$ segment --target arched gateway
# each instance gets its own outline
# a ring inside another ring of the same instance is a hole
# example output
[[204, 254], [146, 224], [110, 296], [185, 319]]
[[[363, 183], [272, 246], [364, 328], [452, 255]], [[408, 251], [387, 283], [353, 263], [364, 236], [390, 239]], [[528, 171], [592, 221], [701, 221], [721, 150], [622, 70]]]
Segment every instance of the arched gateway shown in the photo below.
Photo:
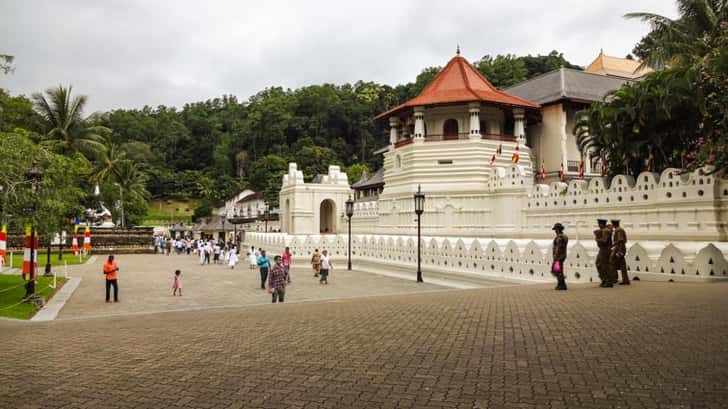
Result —
[[319, 220], [320, 218], [320, 233], [326, 234], [327, 233], [336, 233], [336, 204], [332, 199], [326, 199], [321, 202], [320, 207]]

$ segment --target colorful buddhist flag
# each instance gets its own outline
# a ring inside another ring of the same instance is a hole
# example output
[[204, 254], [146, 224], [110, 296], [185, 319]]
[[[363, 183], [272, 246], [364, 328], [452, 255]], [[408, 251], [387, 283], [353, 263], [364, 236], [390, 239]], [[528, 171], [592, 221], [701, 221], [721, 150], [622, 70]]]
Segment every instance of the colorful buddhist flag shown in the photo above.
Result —
[[519, 152], [519, 144], [517, 143], [515, 147], [515, 149], [512, 156], [512, 162], [517, 165], [520, 159]]
[[565, 178], [564, 165], [563, 160], [560, 165], [559, 173], [559, 177], [561, 182], [564, 182], [565, 180]]
[[74, 255], [78, 255], [79, 249], [78, 238], [77, 233], [78, 229], [78, 225], [75, 225], [73, 234], [72, 239], [72, 251]]
[[90, 250], [91, 246], [91, 235], [90, 228], [91, 227], [87, 226], [85, 228], [83, 245], [83, 249], [86, 253]]
[[[32, 235], [32, 230], [30, 226], [26, 226], [26, 235], [23, 258], [23, 275], [26, 280], [30, 280], [32, 274], [33, 277], [37, 267], [37, 257], [38, 237], [37, 232], [33, 238]], [[33, 261], [31, 266], [31, 253], [32, 255], [32, 261]]]
[[600, 174], [603, 178], [606, 174], [606, 165], [604, 160], [602, 158], [600, 161]]
[[583, 180], [584, 178], [584, 161], [582, 158], [579, 163], [579, 170], [578, 168], [579, 174], [579, 179]]
[[498, 155], [502, 154], [502, 144], [499, 144], [499, 146], [496, 151], [497, 156]]
[[495, 163], [497, 155], [498, 154], [494, 153], [491, 158], [490, 164], [493, 165]]
[[4, 223], [0, 230], [0, 266], [5, 266], [7, 263], [6, 255], [7, 245], [7, 227]]

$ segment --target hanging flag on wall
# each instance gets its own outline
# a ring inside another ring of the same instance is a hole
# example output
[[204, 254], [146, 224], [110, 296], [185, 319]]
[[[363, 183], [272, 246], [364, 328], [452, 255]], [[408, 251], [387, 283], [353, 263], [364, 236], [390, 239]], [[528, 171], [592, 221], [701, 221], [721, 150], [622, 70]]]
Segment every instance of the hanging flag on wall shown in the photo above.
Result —
[[561, 182], [564, 182], [565, 180], [565, 178], [564, 165], [563, 160], [560, 165], [559, 173], [559, 177]]
[[582, 158], [579, 163], [579, 169], [578, 167], [579, 175], [579, 179], [582, 180], [584, 179], [584, 161]]
[[6, 253], [7, 247], [7, 228], [6, 224], [2, 224], [2, 226], [0, 229], [0, 266], [3, 266], [7, 265]]
[[91, 246], [91, 236], [90, 227], [86, 225], [84, 235], [83, 248], [84, 252], [88, 252], [90, 250]]
[[652, 171], [652, 170], [654, 159], [651, 148], [648, 153], [648, 155], [646, 163], [646, 170], [648, 171]]
[[606, 174], [606, 165], [604, 159], [601, 159], [600, 162], [600, 174], [603, 178]]
[[519, 152], [519, 144], [517, 143], [515, 147], [515, 149], [512, 156], [512, 162], [517, 165], [520, 159]]
[[542, 160], [540, 172], [540, 176], [541, 180], [545, 180], [546, 176], [545, 164], [544, 160]]

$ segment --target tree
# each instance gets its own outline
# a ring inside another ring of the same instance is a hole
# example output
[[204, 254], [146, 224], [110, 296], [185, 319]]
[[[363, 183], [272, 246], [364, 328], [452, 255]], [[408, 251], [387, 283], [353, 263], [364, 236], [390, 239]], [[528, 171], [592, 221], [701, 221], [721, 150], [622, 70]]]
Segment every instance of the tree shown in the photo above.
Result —
[[8, 94], [5, 90], [0, 89], [0, 132], [10, 132], [17, 128], [21, 128], [31, 130], [37, 129], [37, 117], [33, 110], [33, 106], [31, 101], [22, 95], [13, 97]]
[[523, 61], [528, 72], [526, 78], [529, 79], [541, 74], [546, 73], [561, 68], [567, 68], [581, 70], [582, 68], [577, 65], [572, 64], [562, 55], [564, 54], [554, 50], [549, 53], [550, 54], [533, 56], [529, 55], [522, 57], [520, 57]]
[[[47, 241], [52, 233], [58, 232], [61, 227], [67, 224], [70, 217], [81, 215], [86, 201], [85, 186], [85, 176], [89, 170], [86, 163], [70, 157], [56, 154], [34, 143], [26, 133], [22, 132], [0, 133], [0, 152], [3, 152], [3, 159], [0, 163], [0, 207], [5, 215], [11, 215], [11, 223], [19, 229], [31, 222], [38, 230], [40, 235], [46, 238], [42, 241]], [[26, 175], [34, 162], [43, 173], [39, 192], [34, 194], [31, 190]]]
[[14, 70], [12, 64], [14, 61], [14, 56], [2, 54], [0, 54], [0, 71], [7, 75], [9, 73], [13, 72]]
[[369, 169], [366, 164], [355, 163], [350, 166], [345, 168], [350, 184], [352, 184], [360, 180], [364, 174], [369, 173]]
[[250, 183], [253, 189], [264, 194], [264, 198], [271, 208], [277, 207], [279, 200], [278, 194], [282, 180], [282, 176], [287, 172], [287, 162], [284, 158], [274, 155], [266, 155], [253, 163], [250, 175]]
[[676, 19], [671, 19], [654, 13], [644, 12], [627, 13], [625, 17], [631, 19], [639, 19], [652, 24], [652, 30], [635, 46], [633, 53], [643, 60], [644, 64], [657, 69], [661, 69], [667, 66], [686, 65], [692, 64], [696, 57], [706, 56], [714, 47], [713, 40], [722, 29], [721, 25], [728, 17], [728, 3], [724, 0], [677, 0], [680, 17]]
[[59, 153], [79, 152], [89, 159], [93, 159], [94, 155], [104, 149], [105, 136], [109, 134], [110, 130], [102, 126], [89, 125], [82, 115], [84, 107], [87, 101], [87, 97], [83, 95], [71, 96], [72, 87], [57, 86], [59, 87], [46, 90], [46, 96], [40, 93], [33, 93], [34, 106], [41, 119], [43, 129], [45, 133], [43, 142], [56, 149]]
[[488, 54], [474, 63], [475, 68], [489, 80], [492, 84], [498, 88], [503, 88], [511, 86], [526, 80], [528, 76], [528, 72], [523, 58], [516, 57], [515, 55], [508, 54], [506, 55], [499, 55], [494, 58]]
[[93, 183], [100, 184], [109, 180], [119, 182], [121, 162], [125, 160], [125, 153], [120, 150], [118, 146], [112, 143], [106, 143], [104, 149], [96, 152], [94, 163], [94, 167], [91, 174], [90, 179]]

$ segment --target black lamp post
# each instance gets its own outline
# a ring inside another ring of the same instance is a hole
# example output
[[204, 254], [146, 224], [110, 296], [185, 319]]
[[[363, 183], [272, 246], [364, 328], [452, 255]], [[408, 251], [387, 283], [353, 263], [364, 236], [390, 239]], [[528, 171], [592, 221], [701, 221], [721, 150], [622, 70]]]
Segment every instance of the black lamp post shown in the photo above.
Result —
[[267, 234], [268, 230], [268, 221], [270, 213], [268, 209], [266, 208], [264, 212], [265, 227], [265, 231]]
[[[29, 262], [30, 268], [29, 275], [29, 279], [25, 286], [26, 290], [25, 298], [30, 301], [35, 298], [35, 288], [36, 272], [34, 266], [37, 262], [36, 257], [36, 239], [37, 229], [34, 222], [31, 225], [31, 239], [30, 258]], [[26, 177], [30, 184], [33, 195], [33, 200], [31, 206], [31, 220], [34, 218], [37, 207], [37, 196], [40, 191], [40, 184], [42, 177], [42, 172], [38, 169], [36, 161], [34, 161], [30, 170], [27, 172]]]
[[345, 203], [346, 207], [346, 215], [348, 219], [348, 269], [350, 272], [352, 268], [351, 255], [351, 219], [354, 213], [354, 202], [350, 195], [349, 198]]
[[425, 195], [421, 191], [421, 187], [422, 186], [418, 185], [418, 191], [414, 195], [414, 202], [415, 212], [417, 216], [417, 282], [423, 282], [422, 276], [421, 265], [421, 216], [424, 210]]

